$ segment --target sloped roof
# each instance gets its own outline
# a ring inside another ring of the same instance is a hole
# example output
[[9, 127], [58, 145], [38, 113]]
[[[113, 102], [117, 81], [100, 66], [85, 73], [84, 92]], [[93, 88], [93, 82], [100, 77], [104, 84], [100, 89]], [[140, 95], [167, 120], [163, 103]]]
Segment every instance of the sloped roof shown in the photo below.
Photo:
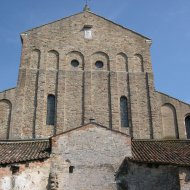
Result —
[[166, 164], [180, 166], [190, 166], [190, 140], [132, 140], [132, 158], [130, 158], [131, 161], [141, 163], [147, 163], [162, 164]]
[[0, 165], [7, 164], [23, 162], [27, 161], [38, 160], [49, 158], [50, 154], [50, 145], [49, 140], [33, 140], [31, 141], [0, 141]]
[[[171, 165], [189, 167], [190, 165], [190, 140], [132, 140], [132, 157], [126, 159], [134, 162], [148, 164], [148, 163], [166, 165]], [[47, 140], [42, 140], [20, 141], [0, 141], [0, 165], [4, 165], [9, 164], [30, 161], [45, 159], [49, 158], [51, 153], [51, 145], [48, 138]], [[79, 127], [74, 130], [80, 129]]]
[[35, 27], [30, 29], [26, 31], [21, 33], [21, 34], [26, 33], [41, 27], [55, 23], [60, 21], [63, 20], [73, 17], [86, 13], [90, 14], [94, 16], [99, 17], [99, 18], [111, 23], [114, 25], [116, 25], [122, 28], [123, 29], [127, 30], [137, 35], [142, 37], [143, 38], [148, 39], [146, 40], [151, 40], [150, 38], [146, 37], [146, 36], [134, 31], [123, 26], [108, 19], [102, 16], [96, 14], [90, 11], [84, 11], [82, 12], [81, 12], [65, 17], [49, 23], [41, 25], [42, 26]]
[[70, 129], [61, 133], [55, 135], [50, 138], [52, 138], [62, 135], [69, 133], [73, 131], [80, 130], [84, 130], [86, 128], [98, 127], [103, 129], [105, 130], [112, 131], [112, 132], [120, 134], [126, 136], [130, 138], [130, 136], [125, 133], [121, 132], [120, 131], [109, 128], [95, 122], [90, 122], [88, 123], [75, 128]]

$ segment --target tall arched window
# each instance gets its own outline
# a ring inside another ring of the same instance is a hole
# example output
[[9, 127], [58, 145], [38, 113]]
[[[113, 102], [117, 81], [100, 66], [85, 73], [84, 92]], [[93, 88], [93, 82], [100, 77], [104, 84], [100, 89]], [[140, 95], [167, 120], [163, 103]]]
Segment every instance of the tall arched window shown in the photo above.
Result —
[[124, 96], [123, 95], [120, 99], [120, 115], [121, 123], [121, 127], [129, 127], [128, 114], [128, 102], [126, 97]]
[[190, 115], [185, 118], [185, 123], [186, 129], [187, 139], [190, 139]]
[[55, 96], [53, 95], [48, 95], [47, 100], [47, 115], [46, 124], [49, 125], [54, 125], [55, 123], [55, 107], [56, 105], [55, 103], [56, 99], [55, 101]]

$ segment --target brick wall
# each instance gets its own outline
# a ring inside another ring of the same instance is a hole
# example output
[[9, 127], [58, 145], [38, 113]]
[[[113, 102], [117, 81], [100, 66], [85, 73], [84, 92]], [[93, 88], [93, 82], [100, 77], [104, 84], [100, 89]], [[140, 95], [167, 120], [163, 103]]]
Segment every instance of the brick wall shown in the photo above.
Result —
[[[0, 123], [2, 131], [2, 138], [5, 138], [7, 131], [7, 126], [10, 128], [8, 136], [13, 139], [43, 138], [51, 136], [87, 123], [92, 119], [101, 124], [107, 127], [112, 128], [130, 135], [135, 138], [143, 139], [156, 138], [186, 138], [186, 134], [184, 124], [184, 118], [186, 114], [190, 113], [190, 106], [181, 102], [159, 93], [155, 92], [154, 85], [154, 81], [150, 56], [150, 49], [151, 41], [145, 37], [94, 14], [89, 12], [85, 12], [30, 30], [21, 34], [23, 46], [18, 81], [18, 87], [14, 90], [7, 91], [0, 93], [0, 101], [6, 97], [12, 103], [10, 124], [8, 126], [8, 117], [10, 108], [6, 105], [1, 103], [0, 109], [1, 113]], [[55, 125], [46, 125], [47, 105], [47, 97], [50, 93], [56, 97], [56, 114]], [[120, 108], [120, 96], [126, 96], [128, 103], [128, 111], [129, 127], [121, 127]], [[164, 104], [169, 104], [173, 106], [169, 114], [164, 122], [162, 116], [165, 110]], [[88, 39], [84, 37], [84, 31], [86, 26], [91, 27], [92, 38]], [[96, 61], [103, 61], [103, 67], [98, 69], [95, 65]], [[74, 67], [70, 64], [72, 60], [76, 60], [80, 63], [78, 67]], [[175, 120], [171, 119], [175, 116]]]
[[[46, 137], [89, 122], [90, 117], [94, 119], [99, 123], [111, 128], [124, 132], [138, 138], [151, 138], [152, 121], [151, 110], [152, 102], [149, 101], [150, 94], [148, 88], [152, 89], [153, 83], [148, 83], [147, 74], [152, 76], [152, 70], [150, 60], [150, 40], [144, 37], [111, 22], [103, 18], [88, 12], [83, 13], [69, 17], [35, 29], [22, 33], [23, 44], [22, 57], [18, 85], [16, 109], [20, 111], [15, 113], [13, 120], [14, 124], [12, 137], [19, 138]], [[46, 120], [47, 94], [54, 94], [57, 99], [57, 104], [56, 108], [57, 112], [56, 122], [56, 126], [46, 126]], [[119, 102], [121, 96], [127, 96], [129, 104], [129, 116], [130, 128], [121, 128]], [[83, 28], [87, 25], [91, 25], [92, 39], [88, 39], [84, 38], [84, 32]], [[79, 67], [72, 67], [70, 63], [75, 59], [79, 61]], [[95, 65], [96, 61], [103, 61], [103, 68], [97, 68]]]
[[51, 169], [51, 175], [54, 176], [53, 180], [57, 184], [55, 190], [59, 190], [66, 189], [64, 190], [77, 189], [86, 189], [91, 190], [95, 189], [100, 190], [109, 190], [116, 189], [115, 175], [120, 165], [126, 156], [131, 156], [131, 141], [129, 137], [121, 133], [112, 131], [102, 127], [95, 124], [89, 124], [89, 125], [81, 127], [72, 131], [53, 137], [52, 142], [52, 153], [51, 158], [52, 162]]
[[156, 94], [157, 98], [157, 103], [159, 110], [160, 123], [160, 127], [162, 131], [162, 138], [166, 138], [164, 139], [171, 138], [175, 138], [186, 139], [187, 137], [186, 135], [185, 118], [190, 112], [190, 105], [181, 101], [171, 97], [165, 94], [157, 92]]
[[43, 190], [48, 189], [48, 183], [49, 177], [50, 165], [49, 161], [45, 161], [41, 162], [39, 161], [35, 161], [37, 162], [31, 162], [27, 164], [17, 164], [15, 165], [19, 166], [19, 171], [18, 171], [14, 173], [10, 166], [5, 167], [1, 168], [0, 177], [0, 190], [11, 190], [15, 189], [20, 190]]
[[11, 130], [11, 126], [13, 111], [15, 104], [15, 100], [16, 88], [12, 88], [14, 89], [5, 90], [7, 91], [0, 92], [0, 139], [4, 139], [2, 140], [8, 139], [10, 138]]

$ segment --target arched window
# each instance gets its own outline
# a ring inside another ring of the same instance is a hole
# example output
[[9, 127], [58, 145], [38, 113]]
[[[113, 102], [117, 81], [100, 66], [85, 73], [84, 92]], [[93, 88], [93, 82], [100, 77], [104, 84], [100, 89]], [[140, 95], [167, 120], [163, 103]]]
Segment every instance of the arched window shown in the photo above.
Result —
[[128, 102], [126, 97], [124, 96], [123, 95], [120, 99], [120, 115], [121, 123], [121, 127], [129, 127], [128, 114]]
[[46, 124], [49, 125], [54, 125], [55, 123], [55, 96], [53, 95], [48, 95], [47, 100], [47, 115]]
[[190, 139], [190, 115], [185, 118], [185, 123], [186, 129], [187, 139]]

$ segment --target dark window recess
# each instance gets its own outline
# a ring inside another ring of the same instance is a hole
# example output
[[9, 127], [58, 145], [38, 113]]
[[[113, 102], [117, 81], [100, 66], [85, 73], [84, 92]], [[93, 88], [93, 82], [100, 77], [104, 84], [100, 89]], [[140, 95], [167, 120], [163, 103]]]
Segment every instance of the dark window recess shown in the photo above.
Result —
[[123, 95], [120, 99], [120, 113], [121, 123], [121, 127], [129, 127], [128, 114], [128, 102], [126, 97], [124, 96]]
[[71, 61], [71, 65], [74, 67], [78, 67], [79, 65], [79, 61], [75, 59]]
[[190, 116], [187, 116], [185, 119], [185, 123], [186, 129], [187, 139], [190, 139]]
[[11, 168], [10, 168], [12, 172], [12, 174], [15, 174], [19, 172], [19, 167], [20, 169], [19, 165], [11, 165]]
[[102, 61], [97, 61], [95, 64], [96, 67], [98, 68], [102, 68], [104, 64], [103, 63]]
[[74, 167], [75, 166], [70, 166], [69, 169], [69, 173], [73, 173]]
[[53, 95], [48, 95], [47, 102], [47, 117], [46, 124], [49, 125], [54, 125], [55, 123], [55, 96]]

